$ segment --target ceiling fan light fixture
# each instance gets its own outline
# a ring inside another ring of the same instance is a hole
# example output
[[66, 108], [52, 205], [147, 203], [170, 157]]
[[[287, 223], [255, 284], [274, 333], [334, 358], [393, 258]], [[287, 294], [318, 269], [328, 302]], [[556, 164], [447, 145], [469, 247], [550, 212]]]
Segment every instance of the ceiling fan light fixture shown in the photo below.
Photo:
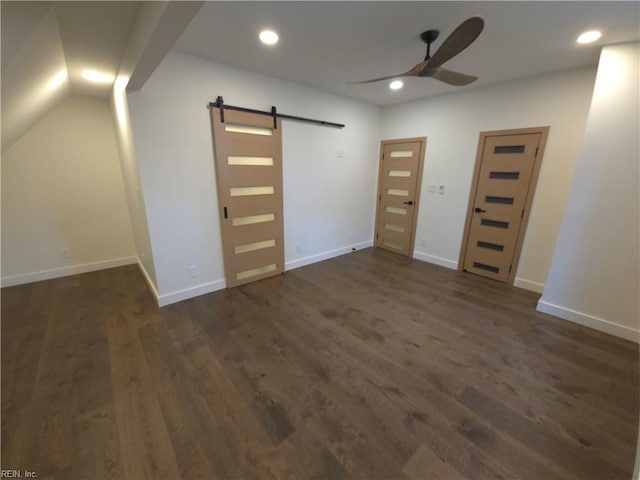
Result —
[[403, 86], [403, 82], [400, 80], [394, 80], [389, 84], [389, 88], [392, 90], [398, 90], [402, 88]]
[[596, 41], [601, 38], [602, 34], [601, 32], [596, 30], [591, 30], [593, 31], [587, 31], [582, 33], [577, 39], [577, 43], [582, 44], [592, 43], [592, 42]]
[[266, 45], [274, 45], [278, 43], [279, 37], [277, 33], [275, 31], [271, 30], [264, 30], [259, 33], [259, 38], [262, 43]]

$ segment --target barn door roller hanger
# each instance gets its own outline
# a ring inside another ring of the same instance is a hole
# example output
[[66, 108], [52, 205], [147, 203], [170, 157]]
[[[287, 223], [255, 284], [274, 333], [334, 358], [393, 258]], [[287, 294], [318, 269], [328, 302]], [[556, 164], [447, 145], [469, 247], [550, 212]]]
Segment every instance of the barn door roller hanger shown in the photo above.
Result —
[[224, 110], [231, 110], [257, 114], [269, 116], [273, 116], [274, 126], [275, 130], [277, 127], [277, 118], [302, 122], [311, 123], [318, 125], [339, 128], [344, 128], [345, 124], [336, 123], [296, 116], [278, 113], [275, 106], [272, 106], [270, 111], [264, 111], [230, 105], [224, 104], [223, 98], [222, 96], [218, 96], [215, 102], [210, 102], [208, 106], [210, 108], [219, 108], [220, 112], [220, 121], [224, 124]]

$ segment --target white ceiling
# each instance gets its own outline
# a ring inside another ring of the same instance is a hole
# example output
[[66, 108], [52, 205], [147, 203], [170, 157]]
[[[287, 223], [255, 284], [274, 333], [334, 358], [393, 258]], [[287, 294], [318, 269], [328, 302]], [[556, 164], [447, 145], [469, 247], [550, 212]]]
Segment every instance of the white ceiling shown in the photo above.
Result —
[[[71, 94], [107, 98], [112, 91], [116, 74], [129, 81], [127, 88], [140, 89], [204, 3], [200, 1], [168, 2], [164, 1], [134, 2], [85, 1], [63, 2], [15, 2], [1, 1], [2, 68], [1, 139], [3, 153], [10, 146], [45, 114]], [[86, 69], [95, 70], [112, 77], [104, 83], [93, 83], [83, 78], [82, 73]]]
[[117, 73], [140, 8], [140, 2], [13, 2], [1, 1], [2, 99], [1, 118], [2, 122], [1, 141], [3, 152], [48, 111], [71, 94], [86, 95], [106, 98], [112, 90], [113, 83], [98, 84], [89, 82], [82, 78], [82, 70], [91, 69], [113, 75]]
[[113, 75], [117, 74], [124, 51], [136, 21], [141, 2], [54, 2], [66, 59], [72, 93], [108, 97], [112, 88], [112, 84], [102, 85], [88, 82], [80, 76], [83, 69], [92, 69]]
[[51, 5], [44, 2], [2, 2], [1, 7], [2, 16], [1, 21], [1, 62], [2, 70], [4, 70], [10, 60], [29, 37], [46, 14], [51, 9]]
[[[576, 67], [597, 64], [601, 45], [640, 40], [640, 2], [402, 2], [207, 2], [174, 46], [176, 50], [334, 93], [380, 105], [386, 105], [467, 88]], [[467, 87], [453, 87], [429, 78], [407, 78], [403, 89], [397, 92], [389, 91], [387, 82], [365, 85], [349, 85], [349, 82], [404, 72], [423, 59], [426, 49], [418, 35], [426, 29], [440, 29], [440, 37], [432, 47], [432, 53], [455, 27], [465, 19], [476, 14], [482, 15], [486, 23], [484, 31], [472, 45], [445, 65], [448, 69], [479, 76], [480, 80]], [[257, 39], [258, 31], [270, 27], [278, 31], [281, 41], [274, 47], [262, 46]], [[590, 29], [600, 29], [604, 36], [594, 45], [576, 45], [575, 40], [581, 32]]]
[[76, 94], [107, 97], [111, 90], [111, 85], [90, 84], [80, 76], [83, 69], [91, 69], [112, 74], [117, 73], [124, 49], [131, 34], [141, 2], [8, 2], [2, 1], [2, 71], [21, 59], [17, 58], [26, 54], [23, 47], [51, 11], [56, 22], [68, 72], [72, 93]]
[[[45, 9], [41, 18], [42, 11], [38, 11], [38, 15], [30, 15], [23, 17], [24, 25], [28, 25], [29, 35], [21, 37], [21, 43], [6, 41], [4, 29], [2, 46], [3, 52], [1, 123], [2, 127], [1, 132], [2, 152], [14, 141], [44, 112], [48, 110], [70, 94], [70, 85], [67, 75], [66, 61], [54, 10]], [[13, 52], [10, 58], [5, 64], [5, 48]], [[3, 8], [3, 24], [5, 19]], [[36, 13], [35, 9], [30, 11]]]
[[[116, 75], [129, 45], [146, 54], [128, 58], [128, 62], [145, 68], [137, 68], [137, 88], [141, 87], [182, 31], [174, 49], [256, 72], [376, 104], [385, 105], [563, 69], [596, 64], [601, 45], [640, 40], [640, 2], [404, 2], [390, 1], [368, 2], [206, 2], [172, 2], [103, 1], [51, 2], [1, 1], [2, 95], [2, 147], [3, 151], [53, 105], [71, 93], [107, 98], [113, 86], [92, 84], [81, 78], [81, 71], [87, 67]], [[445, 65], [449, 69], [480, 76], [479, 81], [467, 87], [453, 87], [429, 78], [407, 78], [403, 90], [391, 92], [387, 83], [349, 86], [349, 82], [404, 72], [423, 59], [426, 50], [418, 35], [426, 29], [439, 29], [442, 34], [432, 48], [437, 48], [451, 31], [466, 18], [478, 14], [485, 18], [485, 29], [475, 43]], [[603, 31], [603, 39], [589, 46], [578, 46], [574, 40], [581, 31], [595, 28]], [[280, 43], [274, 47], [265, 47], [256, 40], [262, 28], [275, 28], [280, 34]], [[58, 73], [67, 71], [69, 76], [56, 83]]]

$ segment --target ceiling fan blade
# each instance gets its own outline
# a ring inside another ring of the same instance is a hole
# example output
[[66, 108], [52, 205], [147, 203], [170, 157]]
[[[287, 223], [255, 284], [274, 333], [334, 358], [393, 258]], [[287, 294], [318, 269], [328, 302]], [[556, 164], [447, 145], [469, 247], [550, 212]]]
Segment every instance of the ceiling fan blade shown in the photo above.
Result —
[[426, 60], [416, 65], [411, 69], [409, 71], [394, 75], [377, 78], [369, 80], [353, 82], [349, 82], [349, 84], [363, 84], [372, 83], [380, 81], [387, 80], [395, 78], [411, 76], [420, 76], [421, 72], [425, 70], [430, 60]]
[[385, 80], [402, 77], [407, 75], [407, 72], [405, 72], [400, 74], [382, 77], [363, 81], [349, 82], [349, 84], [365, 84], [372, 83]]
[[479, 35], [482, 31], [484, 27], [484, 21], [482, 17], [474, 16], [461, 23], [449, 36], [432, 56], [429, 64], [429, 68], [433, 68], [438, 67], [446, 62], [469, 46]]
[[477, 80], [479, 77], [463, 74], [458, 72], [452, 71], [442, 68], [437, 68], [426, 75], [451, 85], [460, 86], [467, 85]]

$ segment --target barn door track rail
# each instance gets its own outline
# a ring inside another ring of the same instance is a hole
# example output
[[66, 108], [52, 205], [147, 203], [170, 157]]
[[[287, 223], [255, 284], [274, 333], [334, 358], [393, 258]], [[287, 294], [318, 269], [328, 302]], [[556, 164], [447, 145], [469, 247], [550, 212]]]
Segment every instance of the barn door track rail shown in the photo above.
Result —
[[275, 106], [272, 106], [270, 111], [264, 111], [230, 105], [224, 104], [223, 98], [222, 96], [218, 96], [215, 102], [210, 102], [208, 106], [210, 108], [219, 108], [220, 112], [220, 121], [224, 124], [224, 110], [230, 110], [272, 116], [274, 121], [274, 129], [277, 128], [277, 118], [302, 122], [310, 123], [318, 125], [339, 128], [345, 128], [344, 124], [337, 123], [314, 119], [278, 113]]

